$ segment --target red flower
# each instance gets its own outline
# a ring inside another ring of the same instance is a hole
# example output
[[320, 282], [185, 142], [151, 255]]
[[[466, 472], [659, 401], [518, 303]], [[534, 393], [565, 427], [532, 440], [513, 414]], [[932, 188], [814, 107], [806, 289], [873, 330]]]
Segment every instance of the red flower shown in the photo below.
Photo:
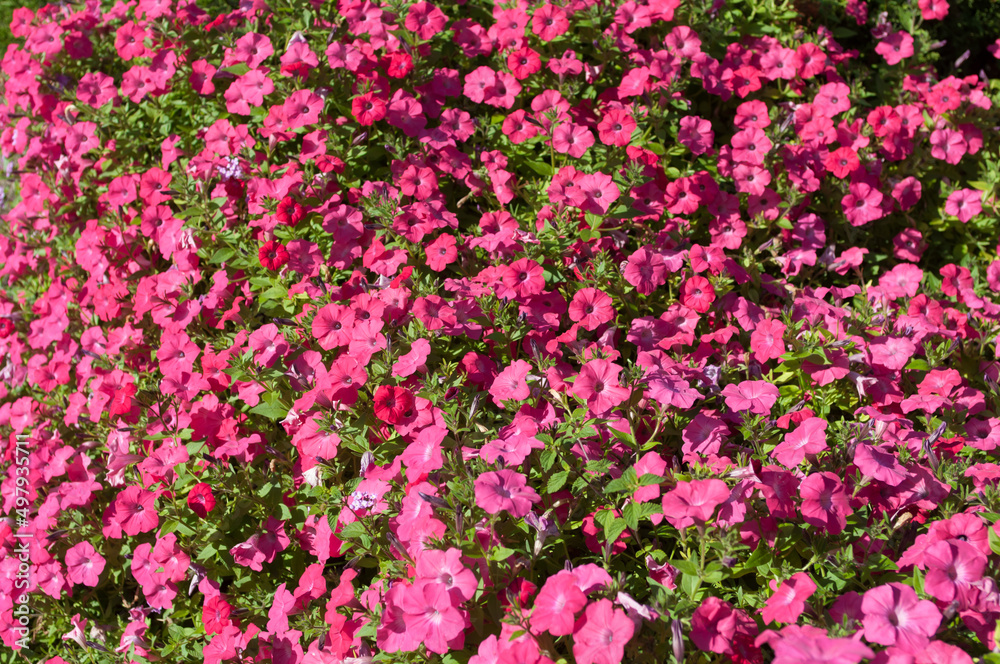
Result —
[[376, 390], [374, 398], [374, 413], [378, 419], [388, 424], [397, 424], [402, 421], [411, 413], [413, 406], [413, 398], [409, 391], [400, 387], [383, 385]]
[[352, 113], [356, 120], [363, 126], [369, 126], [386, 117], [387, 111], [387, 105], [385, 100], [377, 96], [372, 92], [368, 92], [352, 100]]
[[109, 407], [109, 413], [111, 418], [128, 414], [132, 408], [133, 402], [133, 397], [136, 392], [136, 387], [134, 383], [128, 383], [115, 390], [114, 395]]
[[294, 226], [304, 217], [305, 213], [303, 207], [290, 196], [285, 196], [279, 203], [277, 207], [276, 216], [280, 223], [289, 226]]
[[259, 249], [259, 259], [262, 266], [270, 270], [277, 270], [288, 262], [289, 256], [287, 249], [281, 244], [271, 239]]
[[197, 483], [189, 492], [187, 500], [189, 506], [195, 513], [204, 518], [215, 508], [216, 502], [210, 485], [206, 483]]
[[14, 332], [14, 326], [12, 322], [8, 319], [0, 319], [0, 338], [5, 338], [9, 336]]

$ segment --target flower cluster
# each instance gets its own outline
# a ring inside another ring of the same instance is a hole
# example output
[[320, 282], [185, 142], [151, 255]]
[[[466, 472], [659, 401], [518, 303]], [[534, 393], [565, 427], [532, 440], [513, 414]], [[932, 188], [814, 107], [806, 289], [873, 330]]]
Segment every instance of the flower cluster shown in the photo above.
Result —
[[[997, 83], [940, 62], [925, 23], [948, 17], [947, 0], [894, 3], [876, 17], [864, 0], [820, 4], [686, 0], [458, 2], [215, 3], [209, 0], [96, 0], [15, 11], [12, 43], [0, 61], [0, 150], [20, 188], [0, 223], [0, 431], [3, 435], [0, 641], [23, 651], [15, 609], [26, 594], [36, 618], [26, 654], [31, 661], [325, 664], [416, 661], [516, 664], [655, 662], [951, 662], [994, 661], [1000, 615], [1000, 248]], [[15, 584], [24, 542], [31, 554], [27, 587]]]

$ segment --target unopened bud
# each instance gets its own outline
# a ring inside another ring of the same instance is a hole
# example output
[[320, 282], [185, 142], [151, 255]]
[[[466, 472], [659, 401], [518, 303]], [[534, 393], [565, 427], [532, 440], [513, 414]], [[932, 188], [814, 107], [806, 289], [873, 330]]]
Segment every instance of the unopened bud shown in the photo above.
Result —
[[672, 651], [676, 662], [680, 663], [684, 661], [685, 649], [684, 645], [682, 624], [680, 620], [674, 619], [671, 624], [672, 642]]

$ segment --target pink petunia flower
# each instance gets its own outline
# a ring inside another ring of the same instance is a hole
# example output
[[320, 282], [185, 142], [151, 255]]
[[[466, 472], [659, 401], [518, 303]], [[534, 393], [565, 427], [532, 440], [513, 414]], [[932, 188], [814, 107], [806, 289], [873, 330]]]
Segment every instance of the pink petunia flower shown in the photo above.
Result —
[[956, 217], [963, 223], [967, 223], [982, 211], [982, 191], [971, 189], [960, 189], [951, 193], [948, 197], [945, 204], [945, 212], [949, 215]]
[[675, 487], [664, 495], [662, 500], [664, 516], [676, 529], [682, 530], [692, 525], [702, 525], [712, 518], [715, 509], [729, 498], [731, 492], [728, 486], [720, 480], [709, 479], [707, 480], [679, 481]]
[[507, 469], [502, 470], [483, 473], [475, 480], [474, 487], [477, 506], [490, 514], [496, 514], [505, 510], [516, 518], [520, 518], [531, 512], [531, 505], [542, 500], [532, 488], [527, 486], [527, 479], [523, 474]]
[[605, 359], [595, 359], [585, 364], [577, 376], [573, 385], [573, 393], [579, 398], [587, 402], [588, 407], [593, 415], [597, 417], [605, 417], [617, 406], [629, 398], [631, 392], [628, 388], [620, 385], [618, 381], [618, 375], [623, 368]]
[[431, 652], [443, 654], [450, 650], [449, 641], [461, 635], [465, 628], [465, 619], [445, 585], [431, 580], [420, 580], [411, 586], [405, 586], [399, 599], [399, 607], [403, 612], [402, 619], [409, 636], [425, 646]]
[[584, 288], [575, 293], [568, 309], [570, 320], [579, 323], [585, 329], [591, 331], [595, 330], [600, 326], [613, 320], [616, 311], [612, 305], [612, 298], [602, 291], [595, 288]]
[[625, 646], [635, 633], [635, 626], [623, 610], [615, 608], [610, 599], [602, 599], [589, 605], [581, 622], [574, 631], [573, 654], [577, 664], [619, 664], [624, 656]]
[[701, 604], [692, 616], [690, 638], [693, 644], [700, 650], [722, 654], [734, 653], [733, 644], [738, 634], [745, 634], [751, 630], [756, 631], [756, 626], [753, 620], [742, 611], [734, 608], [730, 603], [710, 595]]
[[814, 593], [817, 587], [810, 577], [806, 573], [799, 572], [779, 585], [776, 579], [770, 580], [769, 585], [774, 593], [767, 601], [765, 607], [761, 612], [763, 620], [768, 623], [772, 622], [795, 623], [805, 609], [806, 600]]
[[570, 572], [562, 571], [548, 578], [540, 591], [534, 600], [530, 620], [531, 627], [539, 632], [547, 631], [554, 636], [562, 636], [572, 634], [574, 630], [575, 615], [587, 605], [586, 595], [579, 589], [575, 576]]
[[68, 550], [65, 556], [66, 576], [70, 583], [79, 584], [90, 587], [94, 587], [98, 585], [100, 575], [105, 567], [105, 560], [94, 548], [90, 542], [85, 541], [77, 544]]
[[796, 468], [807, 455], [814, 455], [827, 449], [826, 437], [827, 421], [821, 418], [811, 417], [805, 420], [792, 432], [785, 436], [783, 441], [770, 453], [779, 463], [788, 468]]
[[976, 586], [983, 578], [987, 560], [983, 553], [968, 542], [957, 539], [948, 539], [936, 542], [927, 548], [923, 556], [927, 571], [924, 584], [924, 590], [935, 599], [946, 603], [958, 599], [960, 607], [970, 607], [978, 604], [979, 590]]
[[779, 320], [768, 319], [758, 324], [751, 335], [751, 349], [757, 361], [763, 363], [769, 360], [781, 358], [785, 351], [783, 336], [787, 326]]
[[812, 473], [804, 479], [799, 486], [799, 494], [801, 501], [800, 510], [804, 521], [811, 526], [824, 530], [833, 535], [840, 534], [846, 525], [846, 519], [852, 512], [848, 495], [844, 485], [834, 473], [828, 472]]
[[725, 397], [726, 405], [735, 412], [748, 411], [760, 415], [769, 415], [780, 394], [776, 386], [766, 381], [743, 381], [737, 385], [733, 384], [726, 385], [721, 394]]
[[113, 520], [118, 522], [126, 535], [133, 536], [153, 530], [159, 523], [158, 514], [155, 507], [156, 494], [137, 486], [133, 485], [127, 487], [119, 493], [112, 504], [113, 514]]
[[875, 49], [876, 53], [882, 55], [888, 65], [893, 65], [897, 64], [904, 59], [910, 57], [914, 54], [914, 50], [913, 46], [914, 42], [913, 38], [907, 31], [901, 30], [899, 31], [890, 33], [879, 42]]
[[531, 365], [527, 361], [517, 360], [507, 367], [495, 377], [489, 391], [496, 406], [503, 406], [502, 402], [508, 400], [523, 401], [529, 397], [530, 391], [526, 378], [531, 369]]
[[904, 653], [914, 655], [926, 647], [939, 627], [942, 617], [941, 613], [932, 602], [919, 599], [914, 589], [897, 582], [892, 582], [864, 592], [862, 603], [864, 635], [869, 642], [888, 646], [896, 646]]

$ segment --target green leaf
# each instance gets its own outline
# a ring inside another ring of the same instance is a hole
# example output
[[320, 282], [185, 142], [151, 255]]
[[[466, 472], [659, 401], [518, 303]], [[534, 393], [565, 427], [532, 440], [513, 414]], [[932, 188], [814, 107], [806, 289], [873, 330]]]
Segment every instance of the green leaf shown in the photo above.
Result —
[[220, 71], [230, 73], [236, 76], [241, 76], [245, 74], [250, 71], [249, 66], [244, 63], [238, 63], [229, 67], [221, 69]]
[[606, 541], [611, 542], [616, 541], [621, 534], [627, 527], [627, 525], [624, 519], [616, 517], [611, 510], [601, 510], [595, 516], [595, 520], [603, 527]]
[[989, 545], [993, 553], [1000, 555], [1000, 538], [994, 530], [993, 528], [988, 528], [987, 531], [988, 533]]
[[694, 599], [699, 588], [700, 588], [702, 581], [697, 575], [683, 574], [681, 581], [681, 589], [690, 597]]
[[565, 485], [568, 480], [569, 475], [569, 471], [561, 471], [555, 473], [549, 477], [546, 488], [548, 493], [551, 494], [557, 492]]
[[517, 552], [515, 550], [503, 547], [499, 547], [491, 552], [491, 559], [495, 561], [501, 561], [505, 560]]
[[552, 177], [556, 173], [551, 165], [543, 162], [533, 161], [529, 161], [525, 160], [526, 165], [540, 175], [547, 177]]
[[225, 262], [232, 258], [236, 253], [234, 249], [226, 247], [216, 250], [210, 259], [210, 263], [215, 264], [220, 264]]
[[263, 402], [251, 409], [250, 412], [267, 418], [276, 421], [284, 419], [288, 412], [288, 409], [283, 407], [277, 403], [271, 403]]

